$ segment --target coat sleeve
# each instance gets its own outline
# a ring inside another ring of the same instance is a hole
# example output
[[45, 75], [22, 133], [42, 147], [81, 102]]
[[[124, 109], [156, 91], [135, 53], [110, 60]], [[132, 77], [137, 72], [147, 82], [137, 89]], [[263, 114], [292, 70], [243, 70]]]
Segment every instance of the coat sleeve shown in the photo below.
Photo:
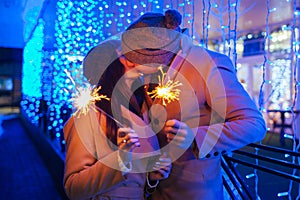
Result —
[[[266, 126], [262, 115], [253, 101], [238, 80], [234, 68], [230, 59], [225, 55], [214, 52], [203, 51], [204, 56], [201, 57], [209, 60], [209, 64], [205, 66], [205, 72], [201, 72], [203, 77], [204, 91], [206, 104], [210, 111], [210, 124], [198, 127], [196, 133], [195, 139], [199, 152], [199, 158], [207, 158], [217, 156], [223, 153], [240, 148], [248, 144], [262, 140], [266, 133]], [[196, 52], [192, 57], [197, 55]]]
[[[94, 150], [89, 149], [85, 143], [84, 139], [79, 135], [78, 130], [74, 122], [74, 118], [72, 116], [66, 124], [64, 128], [64, 135], [66, 143], [66, 158], [64, 180], [64, 185], [66, 193], [70, 199], [87, 199], [100, 194], [106, 191], [115, 185], [124, 180], [121, 171], [115, 169], [103, 164], [102, 160], [97, 159], [96, 153], [93, 153]], [[92, 140], [90, 133], [89, 125], [87, 123], [85, 130], [85, 138]], [[110, 159], [117, 162], [117, 153], [112, 153], [114, 154], [109, 155]], [[115, 165], [119, 165], [116, 162]], [[92, 141], [90, 144], [94, 143]]]

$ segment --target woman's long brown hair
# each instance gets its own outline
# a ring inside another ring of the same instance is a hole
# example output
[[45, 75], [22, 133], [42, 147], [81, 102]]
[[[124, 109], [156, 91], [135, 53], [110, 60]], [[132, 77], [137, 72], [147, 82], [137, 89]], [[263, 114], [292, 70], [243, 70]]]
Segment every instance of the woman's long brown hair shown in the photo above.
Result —
[[[118, 106], [120, 105], [116, 102], [112, 102], [112, 101], [116, 101], [120, 99], [113, 98], [115, 99], [111, 99], [112, 95], [113, 91], [117, 89], [115, 87], [117, 83], [123, 75], [124, 73], [124, 68], [122, 64], [119, 60], [118, 58], [112, 62], [106, 69], [100, 78], [100, 79], [97, 86], [101, 86], [101, 90], [98, 92], [110, 98], [111, 100], [107, 101], [105, 100], [101, 100], [96, 102], [96, 106], [98, 107], [110, 115], [113, 116], [112, 110], [112, 106]], [[116, 145], [117, 143], [117, 131], [118, 127], [115, 121], [111, 119], [108, 117], [106, 117], [106, 133], [107, 137], [112, 143]], [[122, 97], [122, 93], [121, 91], [117, 91], [120, 96], [121, 99]]]

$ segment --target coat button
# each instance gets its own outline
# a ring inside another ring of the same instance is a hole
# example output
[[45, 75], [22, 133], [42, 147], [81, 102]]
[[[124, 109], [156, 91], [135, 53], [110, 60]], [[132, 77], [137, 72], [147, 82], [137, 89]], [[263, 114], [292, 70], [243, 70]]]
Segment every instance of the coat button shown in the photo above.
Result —
[[212, 155], [217, 156], [219, 155], [219, 152], [213, 152], [215, 153]]
[[204, 157], [209, 158], [211, 157], [211, 154], [208, 154]]

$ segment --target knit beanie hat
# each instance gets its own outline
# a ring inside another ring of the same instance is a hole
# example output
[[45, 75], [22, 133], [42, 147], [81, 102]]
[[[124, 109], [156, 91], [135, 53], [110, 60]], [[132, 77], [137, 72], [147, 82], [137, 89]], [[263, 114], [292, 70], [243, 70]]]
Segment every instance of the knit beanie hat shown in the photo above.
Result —
[[171, 61], [175, 54], [179, 51], [180, 47], [180, 27], [182, 15], [178, 11], [174, 10], [167, 10], [164, 15], [160, 13], [156, 13], [150, 12], [143, 15], [129, 26], [126, 31], [122, 35], [122, 49], [123, 53], [128, 60], [134, 63], [143, 64], [160, 64], [169, 65]]

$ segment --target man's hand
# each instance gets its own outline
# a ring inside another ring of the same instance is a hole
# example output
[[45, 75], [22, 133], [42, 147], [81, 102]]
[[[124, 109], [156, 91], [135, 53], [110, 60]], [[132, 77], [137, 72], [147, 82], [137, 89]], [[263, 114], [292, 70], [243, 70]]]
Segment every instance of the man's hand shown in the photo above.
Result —
[[171, 119], [173, 120], [168, 120], [165, 125], [164, 131], [165, 131], [167, 139], [168, 142], [172, 142], [172, 144], [174, 144], [180, 147], [181, 148], [186, 149], [190, 147], [193, 141], [195, 136], [191, 129], [190, 129], [186, 123], [179, 121], [175, 119]]
[[172, 164], [171, 162], [171, 158], [166, 155], [168, 154], [164, 153], [163, 153], [155, 163], [155, 164], [152, 169], [156, 171], [154, 171], [149, 173], [149, 178], [151, 181], [155, 181], [163, 179], [168, 178], [170, 173]]

